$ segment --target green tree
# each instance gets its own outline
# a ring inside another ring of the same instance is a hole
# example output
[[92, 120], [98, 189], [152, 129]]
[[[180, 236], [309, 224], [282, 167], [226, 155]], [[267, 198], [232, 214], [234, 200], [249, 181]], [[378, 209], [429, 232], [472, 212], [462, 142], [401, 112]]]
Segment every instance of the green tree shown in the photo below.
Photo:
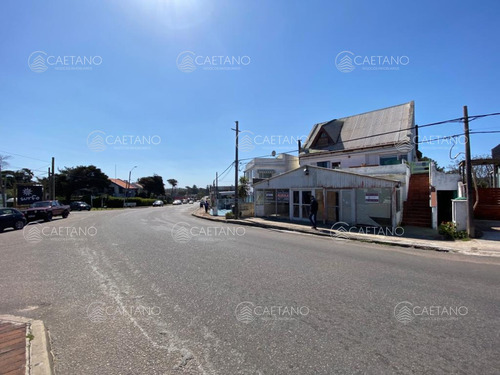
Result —
[[434, 159], [424, 156], [420, 158], [419, 161], [424, 161], [433, 162], [437, 171], [442, 172], [444, 172], [444, 167], [440, 167], [437, 162]]
[[164, 183], [162, 177], [156, 174], [152, 175], [154, 176], [143, 177], [138, 180], [138, 183], [142, 185], [147, 192], [148, 197], [153, 197], [164, 196], [165, 192]]
[[70, 201], [71, 195], [77, 191], [87, 191], [91, 194], [96, 194], [100, 192], [105, 192], [108, 188], [110, 184], [108, 176], [95, 166], [92, 165], [88, 166], [66, 167], [60, 170], [55, 176], [56, 195], [61, 195], [65, 197], [66, 201]]
[[168, 179], [167, 181], [172, 187], [171, 194], [173, 200], [174, 189], [177, 185], [178, 183], [179, 182], [175, 179]]
[[238, 187], [238, 194], [239, 198], [245, 199], [249, 194], [250, 190], [249, 179], [243, 176], [241, 178], [240, 176]]
[[[493, 164], [488, 164], [488, 162], [482, 162], [472, 166], [474, 184], [475, 184], [479, 187], [487, 188], [485, 187], [491, 187], [491, 176], [493, 172], [494, 168]], [[464, 160], [455, 159], [454, 164], [447, 166], [447, 173], [460, 173], [459, 164]], [[471, 160], [491, 159], [491, 155], [485, 154], [480, 155], [471, 156]]]

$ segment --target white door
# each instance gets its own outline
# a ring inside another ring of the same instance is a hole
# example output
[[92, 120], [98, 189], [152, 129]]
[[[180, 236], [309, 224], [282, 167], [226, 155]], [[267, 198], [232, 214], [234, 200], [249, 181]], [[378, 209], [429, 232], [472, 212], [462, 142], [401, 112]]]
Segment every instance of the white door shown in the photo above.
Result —
[[340, 212], [340, 220], [349, 224], [354, 224], [355, 219], [354, 216], [354, 206], [353, 201], [354, 197], [353, 190], [341, 190], [341, 198], [342, 202]]
[[292, 204], [291, 211], [292, 211], [291, 215], [292, 219], [300, 220], [304, 220], [309, 218], [309, 214], [311, 197], [314, 195], [312, 190], [292, 190]]

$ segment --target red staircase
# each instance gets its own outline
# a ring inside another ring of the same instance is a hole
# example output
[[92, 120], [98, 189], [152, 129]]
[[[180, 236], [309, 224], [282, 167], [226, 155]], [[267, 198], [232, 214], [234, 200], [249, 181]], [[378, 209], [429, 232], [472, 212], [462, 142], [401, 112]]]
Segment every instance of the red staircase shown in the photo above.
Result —
[[407, 201], [404, 202], [403, 210], [403, 225], [407, 225], [423, 227], [432, 227], [432, 216], [431, 214], [432, 210], [429, 206], [429, 177], [427, 173], [421, 174], [412, 174], [410, 178]]

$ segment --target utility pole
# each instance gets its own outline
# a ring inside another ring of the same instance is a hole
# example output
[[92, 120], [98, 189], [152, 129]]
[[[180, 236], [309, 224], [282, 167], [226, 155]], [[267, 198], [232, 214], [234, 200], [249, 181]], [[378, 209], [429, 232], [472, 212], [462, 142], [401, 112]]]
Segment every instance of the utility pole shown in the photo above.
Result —
[[236, 134], [235, 139], [235, 196], [234, 200], [235, 212], [236, 218], [239, 218], [238, 196], [238, 169], [239, 164], [238, 155], [238, 147], [239, 129], [239, 125], [238, 121], [235, 121], [236, 129], [231, 129], [235, 130]]
[[56, 158], [52, 157], [52, 171], [51, 188], [51, 200], [55, 200], [55, 159]]
[[465, 144], [465, 157], [466, 179], [467, 205], [467, 233], [470, 238], [474, 238], [475, 236], [474, 216], [473, 203], [472, 196], [473, 198], [472, 164], [471, 160], [470, 141], [469, 127], [468, 114], [468, 110], [467, 106], [463, 106], [464, 118], [464, 122]]
[[1, 158], [0, 161], [0, 191], [1, 189], [0, 193], [2, 196], [2, 203], [1, 207], [5, 207], [5, 189], [2, 174], [2, 164], [3, 160]]
[[[52, 168], [48, 167], [48, 172], [47, 185], [47, 190], [44, 195], [45, 199], [50, 200], [51, 198], [51, 169]], [[45, 189], [45, 186], [44, 187]]]
[[218, 172], [216, 172], [215, 187], [215, 207], [218, 208]]

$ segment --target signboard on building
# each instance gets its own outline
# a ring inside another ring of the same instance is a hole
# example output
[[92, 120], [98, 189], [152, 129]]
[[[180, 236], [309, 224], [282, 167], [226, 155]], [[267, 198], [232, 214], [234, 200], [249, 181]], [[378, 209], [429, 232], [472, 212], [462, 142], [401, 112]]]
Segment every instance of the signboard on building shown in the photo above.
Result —
[[379, 194], [377, 193], [366, 193], [365, 196], [365, 202], [368, 203], [379, 203]]
[[266, 190], [265, 193], [265, 198], [266, 202], [273, 202], [275, 200], [274, 195], [275, 191], [273, 190]]
[[42, 200], [43, 196], [43, 187], [39, 185], [38, 186], [30, 185], [17, 185], [17, 204], [22, 205], [28, 205]]
[[277, 193], [277, 201], [280, 202], [288, 202], [289, 200], [289, 191], [287, 190], [278, 190]]

